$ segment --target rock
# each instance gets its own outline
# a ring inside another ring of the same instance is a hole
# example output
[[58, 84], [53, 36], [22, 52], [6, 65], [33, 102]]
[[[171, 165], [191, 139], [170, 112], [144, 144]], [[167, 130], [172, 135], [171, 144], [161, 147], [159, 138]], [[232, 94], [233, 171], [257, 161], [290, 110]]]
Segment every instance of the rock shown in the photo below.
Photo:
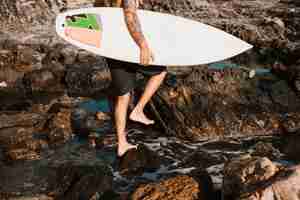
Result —
[[63, 80], [63, 77], [56, 73], [52, 70], [48, 69], [43, 69], [41, 70], [37, 70], [33, 72], [29, 73], [28, 73], [24, 76], [23, 80], [26, 86], [30, 92], [40, 92], [38, 91], [47, 92], [63, 92], [64, 90], [64, 85], [61, 84]]
[[68, 144], [68, 145], [53, 150], [53, 152], [48, 151], [47, 154], [43, 154], [39, 160], [34, 161], [16, 162], [9, 165], [6, 164], [0, 165], [0, 199], [19, 199], [17, 200], [26, 199], [32, 200], [41, 198], [42, 199], [70, 199], [74, 200], [87, 199], [92, 199], [92, 197], [102, 198], [102, 195], [107, 191], [112, 191], [112, 174], [109, 167], [105, 163], [104, 161], [97, 158], [95, 153], [90, 151], [92, 149], [84, 149], [75, 145]]
[[276, 174], [280, 169], [274, 164], [266, 157], [257, 157], [245, 156], [240, 158], [235, 159], [225, 164], [224, 168], [223, 191], [223, 196], [237, 197], [242, 194], [248, 191], [252, 186], [256, 184], [260, 184], [268, 180]]
[[90, 116], [90, 114], [87, 110], [80, 108], [76, 108], [72, 110], [71, 117], [71, 121], [73, 129], [76, 134], [79, 133], [77, 134], [88, 136], [88, 135], [90, 132], [86, 124], [86, 119], [87, 121], [88, 116]]
[[0, 80], [4, 80], [8, 86], [13, 87], [17, 87], [17, 81], [23, 77], [25, 73], [31, 72], [35, 70], [38, 70], [42, 68], [42, 61], [44, 57], [43, 53], [39, 52], [38, 48], [33, 45], [26, 45], [15, 40], [5, 40], [4, 42], [0, 40], [0, 43], [3, 43], [4, 48], [0, 50], [0, 61], [1, 59], [0, 66], [1, 69], [0, 74]]
[[182, 166], [195, 167], [198, 169], [205, 169], [211, 166], [224, 163], [225, 162], [225, 158], [221, 156], [213, 154], [211, 154], [207, 152], [199, 150], [196, 151], [196, 152], [184, 159], [183, 158], [183, 162], [179, 165]]
[[[254, 166], [251, 164], [243, 163], [246, 159], [240, 159], [241, 163], [238, 163], [235, 161], [225, 167], [224, 172], [224, 186], [223, 190], [224, 194], [224, 199], [262, 200], [264, 199], [273, 200], [280, 198], [286, 200], [299, 199], [300, 183], [299, 185], [300, 177], [300, 166], [298, 165], [290, 167], [283, 168], [283, 167], [278, 168], [270, 161], [264, 158], [254, 158]], [[234, 164], [236, 167], [231, 168]]]
[[[63, 107], [63, 106], [58, 104], [54, 104], [49, 110], [48, 112], [49, 112], [51, 116], [48, 121], [46, 127], [44, 127], [44, 131], [48, 132], [47, 137], [48, 135], [49, 144], [54, 146], [65, 143], [71, 139], [72, 135], [71, 114], [71, 112], [70, 108]], [[55, 109], [53, 108], [56, 107]]]
[[273, 147], [274, 146], [270, 143], [259, 142], [254, 146], [252, 154], [250, 155], [255, 156], [266, 157], [273, 160], [279, 159], [281, 156], [281, 154], [279, 150]]
[[20, 113], [12, 112], [1, 112], [0, 133], [0, 144], [4, 149], [5, 153], [9, 159], [22, 159], [28, 157], [25, 155], [30, 155], [29, 158], [34, 153], [31, 151], [38, 151], [45, 146], [45, 141], [37, 137], [39, 131], [44, 125], [47, 119], [45, 115], [34, 113], [18, 112]]
[[83, 136], [89, 136], [90, 133], [95, 133], [97, 138], [99, 134], [107, 134], [107, 132], [111, 132], [113, 128], [111, 117], [111, 113], [97, 112], [98, 113], [90, 112], [90, 111], [83, 108], [77, 107], [76, 108], [72, 110], [71, 116], [71, 120], [72, 126], [74, 133]]
[[300, 113], [294, 112], [290, 112], [292, 113], [288, 113], [285, 118], [283, 122], [283, 127], [286, 132], [290, 133], [297, 132], [295, 131], [300, 130]]
[[299, 158], [300, 151], [300, 147], [299, 143], [300, 139], [300, 131], [298, 131], [298, 132], [291, 134], [285, 136], [284, 138], [283, 147], [283, 151], [286, 155], [287, 159], [298, 162], [300, 161], [300, 156]]
[[0, 119], [1, 119], [0, 123], [0, 127], [1, 129], [6, 128], [8, 128], [16, 126], [27, 126], [25, 127], [35, 126], [37, 127], [44, 123], [45, 117], [43, 115], [35, 113], [17, 112], [11, 112], [7, 111], [5, 112], [1, 112], [0, 115]]
[[68, 94], [71, 96], [91, 96], [96, 95], [100, 93], [105, 89], [107, 89], [110, 83], [111, 78], [109, 69], [100, 65], [100, 67], [95, 64], [91, 63], [87, 64], [89, 65], [88, 67], [84, 67], [84, 65], [88, 65], [86, 64], [87, 63], [77, 66], [75, 66], [67, 70], [66, 76], [65, 80], [67, 84]]
[[79, 199], [77, 200], [84, 199], [89, 199], [97, 193], [99, 197], [107, 190], [111, 189], [112, 185], [112, 177], [107, 168], [106, 169], [101, 166], [75, 165], [71, 163], [65, 163], [57, 169], [57, 180], [59, 193], [55, 195], [57, 199], [63, 199], [72, 200]]
[[6, 159], [11, 160], [34, 160], [39, 158], [39, 154], [40, 150], [48, 147], [47, 141], [44, 139], [39, 138], [38, 129], [34, 128], [35, 127], [17, 126], [16, 127], [6, 128], [1, 129], [0, 134], [0, 144], [3, 148], [4, 152], [6, 156]]
[[161, 180], [159, 182], [140, 185], [132, 194], [131, 197], [132, 200], [157, 200], [162, 199], [171, 200], [180, 200], [211, 199], [212, 195], [212, 190], [211, 180], [209, 176], [202, 173], [202, 179], [199, 180], [191, 176], [187, 175], [179, 175]]
[[[1, 21], [5, 19], [6, 23], [1, 23], [0, 26], [4, 29], [8, 29], [17, 30], [21, 31], [23, 27], [24, 28], [35, 25], [40, 25], [44, 23], [49, 22], [64, 6], [64, 1], [52, 1], [54, 0], [47, 1], [43, 0], [25, 1], [17, 1], [15, 2], [4, 0], [0, 8], [1, 13], [0, 17]], [[19, 25], [12, 26], [13, 22]]]
[[160, 160], [156, 153], [150, 150], [145, 146], [143, 144], [139, 144], [137, 149], [130, 149], [117, 163], [116, 162], [118, 171], [124, 176], [135, 176], [140, 175], [146, 171], [152, 171], [158, 169], [160, 165]]
[[213, 73], [210, 69], [203, 66], [203, 67], [194, 70], [190, 75], [182, 77], [177, 77], [175, 86], [163, 85], [152, 99], [154, 104], [148, 109], [167, 134], [194, 141], [207, 138], [217, 138], [220, 136], [241, 136], [262, 134], [263, 135], [271, 135], [283, 131], [282, 127], [284, 124], [285, 113], [292, 113], [293, 110], [300, 110], [300, 103], [297, 99], [296, 93], [294, 93], [285, 80], [274, 81], [262, 76], [257, 77], [253, 79], [248, 79], [245, 73], [238, 69], [230, 69], [226, 68], [219, 71], [223, 74], [219, 81], [215, 82], [212, 77]]
[[61, 57], [59, 58], [63, 60], [63, 63], [66, 65], [70, 65], [74, 63], [75, 63], [76, 59], [77, 59], [78, 51], [77, 49], [73, 48], [70, 46], [64, 46], [60, 51], [60, 55], [62, 55], [62, 59]]
[[[39, 153], [38, 152], [34, 150], [30, 150], [29, 148], [19, 148], [15, 149], [7, 150], [6, 155], [9, 160], [14, 160], [12, 161], [21, 160], [37, 160], [41, 158]], [[39, 148], [38, 150], [40, 150]]]

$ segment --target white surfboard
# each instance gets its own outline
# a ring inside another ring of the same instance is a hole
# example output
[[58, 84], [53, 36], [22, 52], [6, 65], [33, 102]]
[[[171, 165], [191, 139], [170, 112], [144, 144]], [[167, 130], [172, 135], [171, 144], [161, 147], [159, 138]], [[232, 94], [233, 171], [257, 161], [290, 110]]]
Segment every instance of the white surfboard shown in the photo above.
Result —
[[[221, 30], [199, 22], [176, 16], [155, 12], [142, 10], [138, 10], [138, 14], [144, 35], [148, 43], [154, 54], [155, 59], [152, 65], [181, 66], [188, 66], [211, 63], [230, 58], [239, 54], [252, 48], [252, 46], [236, 37]], [[119, 60], [130, 62], [139, 63], [139, 48], [131, 37], [124, 20], [123, 8], [85, 8], [70, 11], [59, 14], [56, 19], [56, 30], [59, 36], [78, 47], [102, 56]]]

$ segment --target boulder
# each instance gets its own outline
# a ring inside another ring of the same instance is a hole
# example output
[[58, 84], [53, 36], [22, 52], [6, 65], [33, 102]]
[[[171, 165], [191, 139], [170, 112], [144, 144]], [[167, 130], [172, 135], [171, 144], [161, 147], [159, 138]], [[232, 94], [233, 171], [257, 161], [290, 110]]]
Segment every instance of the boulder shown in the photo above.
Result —
[[234, 160], [226, 165], [224, 171], [223, 194], [224, 195], [223, 199], [229, 199], [258, 200], [262, 200], [266, 199], [271, 200], [281, 198], [279, 199], [289, 200], [300, 199], [299, 193], [300, 189], [300, 167], [299, 165], [288, 167], [279, 166], [273, 163], [266, 158], [258, 157], [247, 157]]
[[203, 172], [202, 173], [198, 172], [198, 175], [201, 174], [198, 178], [195, 178], [191, 175], [177, 175], [161, 180], [157, 182], [139, 185], [131, 195], [131, 200], [157, 200], [161, 199], [170, 200], [199, 200], [212, 199], [213, 195], [211, 179], [207, 173]]

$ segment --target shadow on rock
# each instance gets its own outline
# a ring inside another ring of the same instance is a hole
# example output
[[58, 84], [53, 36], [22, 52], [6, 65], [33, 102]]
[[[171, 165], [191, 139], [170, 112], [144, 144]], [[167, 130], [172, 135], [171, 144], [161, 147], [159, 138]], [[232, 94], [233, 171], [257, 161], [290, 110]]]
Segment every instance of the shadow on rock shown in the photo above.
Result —
[[75, 165], [71, 163], [65, 163], [57, 168], [56, 181], [56, 187], [57, 189], [52, 195], [56, 196], [55, 200], [88, 200], [95, 196], [101, 196], [106, 190], [110, 190], [112, 185], [112, 177], [108, 169], [102, 166], [82, 165]]
[[153, 171], [159, 168], [159, 167], [161, 163], [160, 159], [156, 153], [150, 150], [144, 145], [140, 144], [137, 149], [131, 149], [126, 152], [122, 157], [118, 158], [117, 162], [116, 163], [116, 167], [122, 176], [137, 176], [142, 174], [146, 171]]

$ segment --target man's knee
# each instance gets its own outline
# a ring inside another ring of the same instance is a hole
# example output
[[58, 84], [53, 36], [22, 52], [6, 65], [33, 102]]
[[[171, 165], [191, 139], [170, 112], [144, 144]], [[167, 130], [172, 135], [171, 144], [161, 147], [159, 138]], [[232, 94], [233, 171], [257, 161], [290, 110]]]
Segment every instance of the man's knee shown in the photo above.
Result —
[[129, 98], [130, 98], [130, 92], [127, 92], [127, 93], [120, 95], [117, 96], [117, 100], [119, 101], [126, 100]]

